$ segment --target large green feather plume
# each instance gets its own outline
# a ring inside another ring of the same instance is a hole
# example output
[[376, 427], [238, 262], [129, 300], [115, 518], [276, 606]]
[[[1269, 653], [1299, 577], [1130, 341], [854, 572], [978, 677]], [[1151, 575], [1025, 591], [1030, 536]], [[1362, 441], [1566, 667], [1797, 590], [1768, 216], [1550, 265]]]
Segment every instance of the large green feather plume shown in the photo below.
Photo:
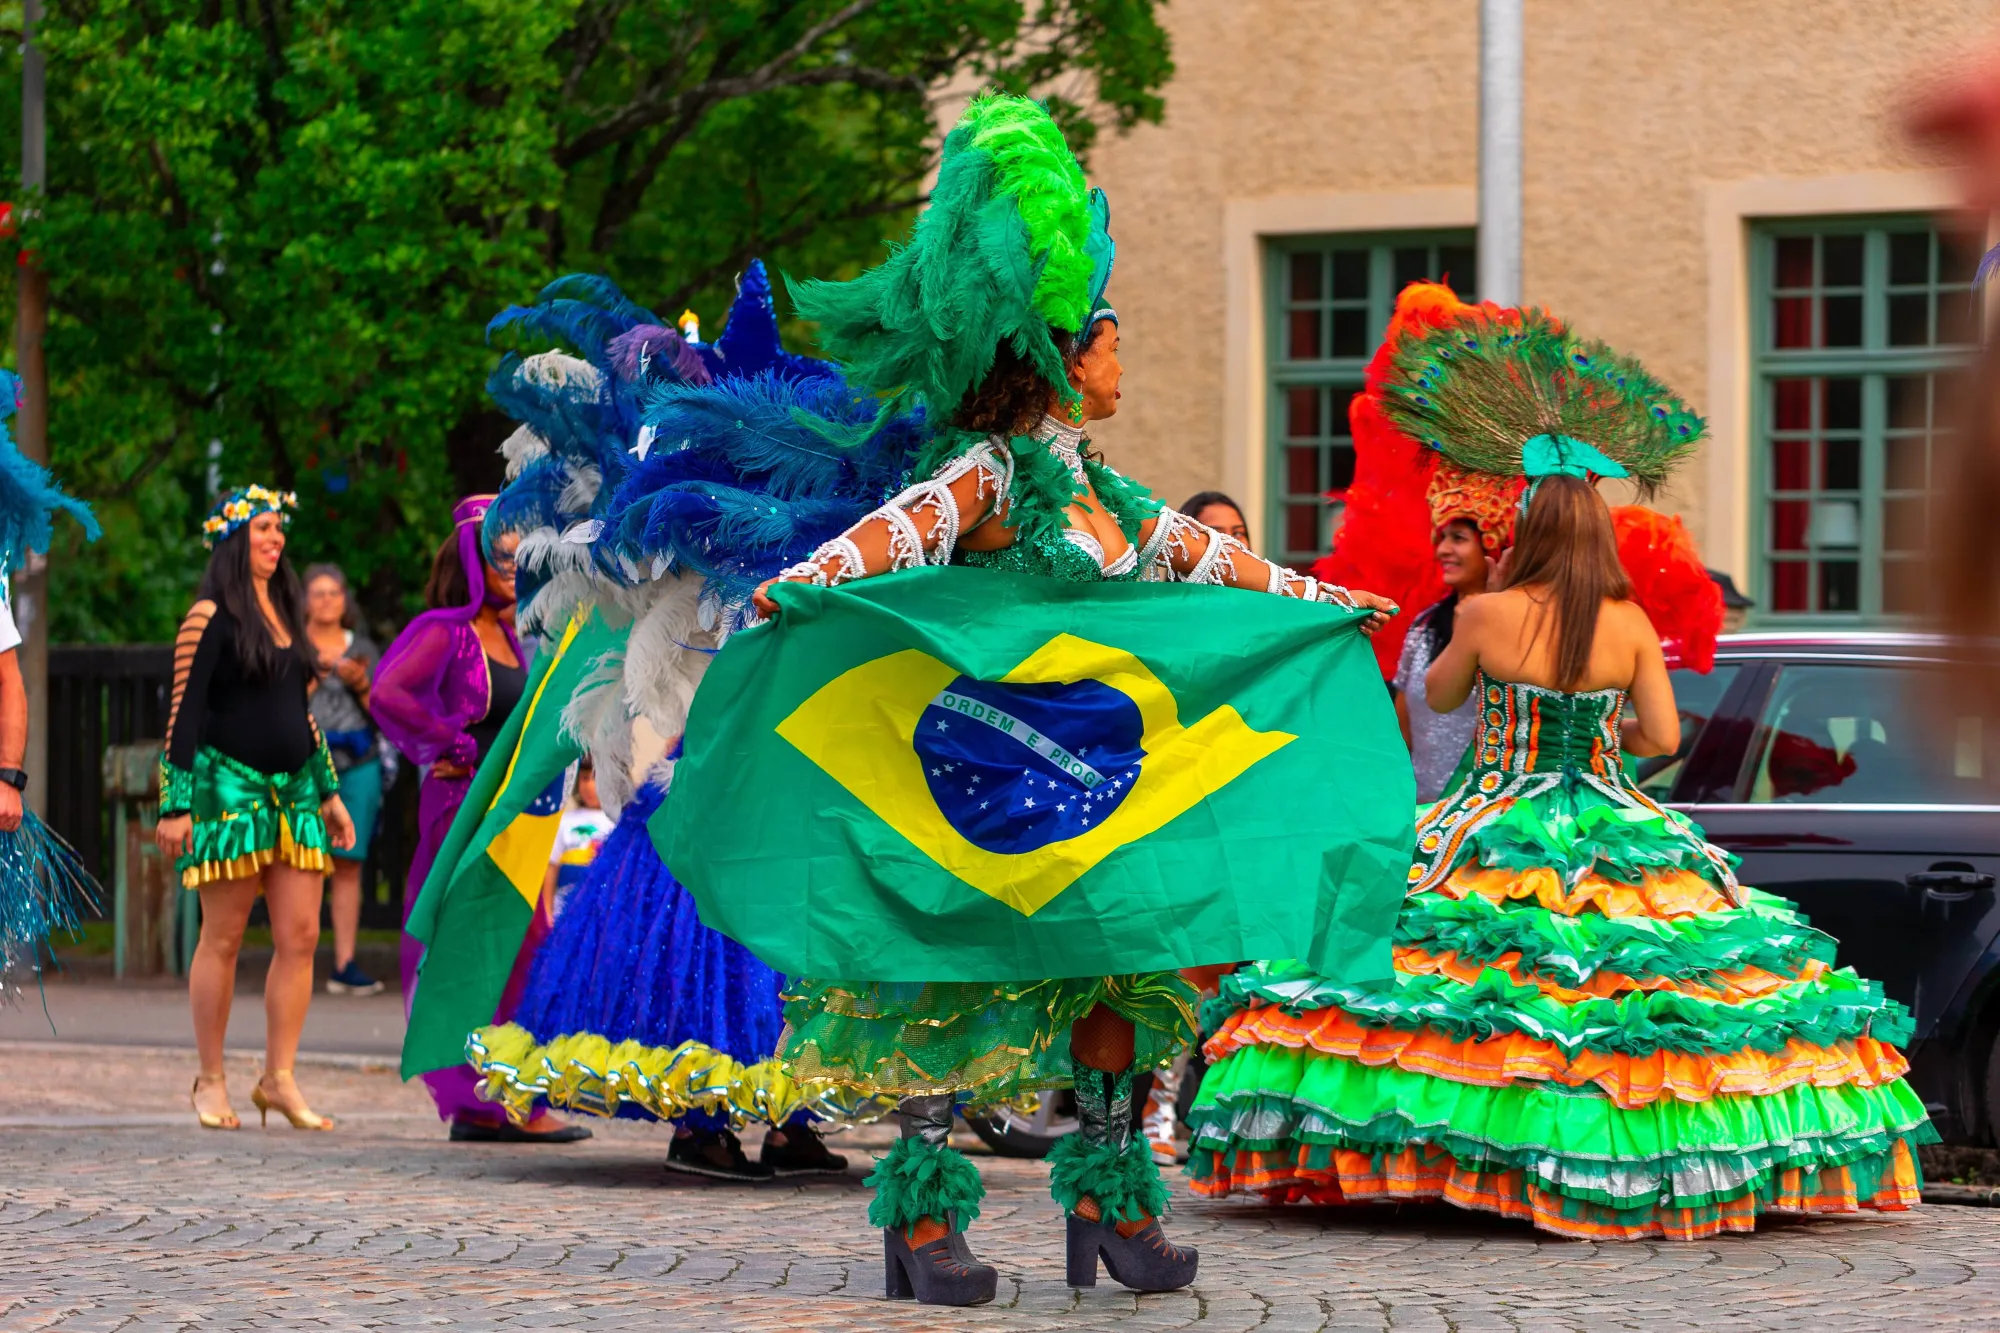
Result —
[[1484, 311], [1444, 327], [1406, 333], [1394, 351], [1382, 409], [1398, 428], [1465, 469], [1507, 476], [1523, 474], [1523, 444], [1538, 436], [1568, 437], [1588, 443], [1625, 468], [1644, 494], [1656, 489], [1704, 436], [1705, 422], [1633, 359], [1570, 335], [1545, 312], [1531, 309], [1503, 317]]
[[1046, 109], [1026, 97], [988, 94], [975, 98], [945, 141], [937, 184], [907, 243], [894, 248], [885, 262], [849, 282], [795, 281], [790, 288], [799, 315], [818, 324], [819, 345], [841, 364], [850, 383], [895, 399], [898, 407], [920, 401], [940, 427], [988, 373], [1003, 340], [1059, 389], [1067, 383], [1058, 335], [1078, 332], [1089, 313], [1092, 280], [1091, 209], [1083, 173]]

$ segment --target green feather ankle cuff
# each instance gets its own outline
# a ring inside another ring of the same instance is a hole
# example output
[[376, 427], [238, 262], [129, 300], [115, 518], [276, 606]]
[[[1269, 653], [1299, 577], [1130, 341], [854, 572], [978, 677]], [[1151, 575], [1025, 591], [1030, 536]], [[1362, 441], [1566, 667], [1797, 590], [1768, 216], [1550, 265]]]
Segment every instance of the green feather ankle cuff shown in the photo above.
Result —
[[877, 1191], [869, 1206], [869, 1221], [874, 1227], [907, 1230], [925, 1218], [938, 1219], [961, 1230], [977, 1217], [985, 1189], [976, 1167], [963, 1155], [947, 1146], [932, 1146], [917, 1138], [900, 1138], [877, 1164], [865, 1183]]
[[1136, 1222], [1167, 1213], [1170, 1194], [1161, 1178], [1150, 1145], [1143, 1136], [1134, 1135], [1122, 1149], [1107, 1142], [1090, 1143], [1078, 1132], [1058, 1140], [1049, 1153], [1051, 1194], [1067, 1213], [1074, 1213], [1084, 1197], [1095, 1199], [1104, 1218], [1115, 1221]]

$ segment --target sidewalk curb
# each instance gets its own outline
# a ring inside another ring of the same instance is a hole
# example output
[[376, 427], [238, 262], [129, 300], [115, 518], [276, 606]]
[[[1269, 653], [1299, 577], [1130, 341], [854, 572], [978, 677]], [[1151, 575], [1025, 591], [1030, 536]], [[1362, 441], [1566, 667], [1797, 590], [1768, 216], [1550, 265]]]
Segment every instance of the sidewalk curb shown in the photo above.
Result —
[[[146, 1057], [171, 1057], [192, 1061], [195, 1057], [194, 1046], [162, 1046], [108, 1042], [86, 1043], [55, 1040], [0, 1040], [0, 1055], [47, 1053], [67, 1055], [101, 1055], [107, 1052]], [[375, 1072], [396, 1072], [400, 1066], [398, 1056], [382, 1054], [301, 1051], [295, 1057], [295, 1064]], [[225, 1049], [225, 1058], [256, 1062], [262, 1060], [263, 1052], [254, 1048]]]

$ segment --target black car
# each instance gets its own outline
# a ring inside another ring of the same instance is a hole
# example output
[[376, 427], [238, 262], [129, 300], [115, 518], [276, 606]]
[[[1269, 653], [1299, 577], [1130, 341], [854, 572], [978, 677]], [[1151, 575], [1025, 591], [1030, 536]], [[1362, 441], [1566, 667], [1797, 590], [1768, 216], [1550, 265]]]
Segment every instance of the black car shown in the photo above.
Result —
[[2000, 903], [1994, 888], [2000, 862], [2000, 727], [1955, 705], [1941, 672], [1939, 641], [1917, 634], [1828, 632], [1726, 636], [1712, 672], [1673, 671], [1683, 733], [1677, 754], [1634, 763], [1641, 788], [1701, 823], [1712, 841], [1741, 857], [1741, 881], [1796, 901], [1814, 923], [1839, 941], [1837, 961], [1876, 981], [1915, 1013], [1911, 1080], [1948, 1141], [1991, 1143], [2000, 1137]]

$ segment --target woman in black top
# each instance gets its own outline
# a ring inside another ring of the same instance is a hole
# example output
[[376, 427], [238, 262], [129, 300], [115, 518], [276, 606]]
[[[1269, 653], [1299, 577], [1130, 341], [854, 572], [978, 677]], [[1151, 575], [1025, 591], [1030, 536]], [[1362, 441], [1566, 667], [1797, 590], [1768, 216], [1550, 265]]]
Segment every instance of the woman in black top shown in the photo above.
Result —
[[201, 936], [190, 970], [190, 996], [201, 1071], [190, 1094], [200, 1122], [206, 1128], [237, 1129], [224, 1084], [223, 1045], [233, 993], [236, 959], [251, 910], [260, 892], [267, 900], [275, 951], [266, 980], [266, 1069], [252, 1095], [261, 1113], [276, 1109], [297, 1128], [331, 1129], [334, 1121], [311, 1112], [292, 1078], [294, 1059], [310, 997], [328, 849], [352, 845], [353, 831], [326, 746], [308, 712], [308, 689], [316, 668], [309, 654], [300, 583], [284, 558], [286, 510], [292, 497], [253, 485], [224, 498], [203, 529], [212, 553], [197, 600], [177, 635], [173, 702], [161, 770], [161, 817], [155, 834], [163, 853], [174, 858], [183, 886], [201, 892]]

